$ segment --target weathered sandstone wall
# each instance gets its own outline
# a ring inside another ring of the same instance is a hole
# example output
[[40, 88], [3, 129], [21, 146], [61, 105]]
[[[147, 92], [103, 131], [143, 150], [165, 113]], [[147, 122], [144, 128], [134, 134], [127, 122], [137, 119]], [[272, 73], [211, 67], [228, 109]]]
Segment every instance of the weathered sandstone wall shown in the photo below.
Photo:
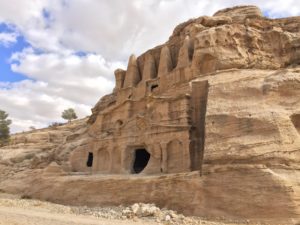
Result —
[[[51, 150], [51, 160], [27, 170], [22, 170], [1, 180], [0, 189], [14, 193], [23, 193], [32, 197], [68, 204], [106, 205], [113, 204], [130, 204], [136, 202], [156, 203], [161, 207], [168, 207], [192, 215], [234, 218], [249, 218], [273, 220], [271, 224], [288, 224], [288, 219], [300, 219], [300, 182], [299, 178], [300, 142], [300, 17], [276, 19], [265, 18], [257, 7], [245, 6], [221, 10], [211, 17], [205, 16], [190, 20], [177, 26], [168, 41], [164, 44], [152, 49], [137, 57], [130, 56], [127, 71], [119, 69], [115, 71], [116, 85], [113, 93], [103, 97], [94, 107], [87, 124], [80, 125], [80, 129], [58, 135], [64, 139]], [[6, 171], [16, 167], [6, 153], [2, 153], [1, 168]], [[49, 133], [45, 132], [37, 139], [32, 135], [30, 139], [33, 145], [49, 140]], [[148, 161], [142, 166], [137, 158], [139, 153], [144, 153], [142, 163], [149, 156]], [[18, 148], [18, 143], [22, 143], [18, 137], [10, 148]], [[27, 162], [33, 163], [30, 157]]]

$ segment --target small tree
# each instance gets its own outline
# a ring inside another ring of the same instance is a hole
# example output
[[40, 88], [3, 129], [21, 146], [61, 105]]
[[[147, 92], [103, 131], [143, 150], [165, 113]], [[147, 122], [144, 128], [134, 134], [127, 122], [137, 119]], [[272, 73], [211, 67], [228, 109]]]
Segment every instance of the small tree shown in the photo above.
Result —
[[66, 120], [68, 120], [68, 122], [71, 122], [72, 119], [77, 119], [77, 116], [73, 108], [69, 108], [69, 109], [64, 110], [62, 114], [62, 118]]
[[2, 146], [6, 145], [9, 141], [10, 134], [10, 130], [9, 125], [10, 125], [12, 121], [8, 119], [8, 114], [4, 111], [0, 110], [0, 146]]
[[28, 128], [32, 131], [36, 130], [37, 129], [33, 126], [31, 126]]

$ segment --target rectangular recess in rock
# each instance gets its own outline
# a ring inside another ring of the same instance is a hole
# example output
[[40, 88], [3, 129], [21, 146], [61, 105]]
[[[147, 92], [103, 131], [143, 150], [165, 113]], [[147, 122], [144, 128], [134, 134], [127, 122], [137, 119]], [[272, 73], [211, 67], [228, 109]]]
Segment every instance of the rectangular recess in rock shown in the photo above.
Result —
[[209, 85], [207, 80], [204, 81], [192, 82], [192, 90], [191, 99], [192, 105], [191, 109], [192, 127], [190, 135], [191, 141], [190, 149], [191, 167], [192, 170], [201, 170], [204, 152], [205, 134], [205, 121], [207, 102], [208, 93], [208, 89]]
[[88, 154], [87, 164], [86, 162], [87, 167], [92, 167], [93, 165], [93, 154], [94, 153], [90, 152]]

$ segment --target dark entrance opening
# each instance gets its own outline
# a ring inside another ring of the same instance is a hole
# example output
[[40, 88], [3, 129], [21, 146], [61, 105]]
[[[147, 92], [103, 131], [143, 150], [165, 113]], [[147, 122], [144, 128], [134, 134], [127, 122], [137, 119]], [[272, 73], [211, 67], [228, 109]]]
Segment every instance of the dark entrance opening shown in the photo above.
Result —
[[156, 84], [155, 84], [151, 86], [151, 92], [156, 91], [154, 90], [158, 89], [159, 86]]
[[138, 174], [138, 173], [142, 172], [147, 165], [149, 161], [150, 157], [150, 153], [145, 149], [138, 149], [136, 150], [135, 151], [135, 157], [133, 167], [133, 172]]
[[88, 155], [87, 164], [86, 162], [87, 167], [92, 167], [93, 163], [93, 153], [91, 152], [90, 151]]

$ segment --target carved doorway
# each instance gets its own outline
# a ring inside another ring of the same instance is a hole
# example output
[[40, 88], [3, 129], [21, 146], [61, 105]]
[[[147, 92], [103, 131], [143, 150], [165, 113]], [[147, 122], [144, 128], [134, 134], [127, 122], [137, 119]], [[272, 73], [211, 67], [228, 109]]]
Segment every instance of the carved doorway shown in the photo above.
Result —
[[151, 156], [149, 152], [145, 149], [136, 149], [134, 153], [133, 171], [133, 173], [135, 173], [137, 174], [143, 171], [147, 165], [149, 161]]

